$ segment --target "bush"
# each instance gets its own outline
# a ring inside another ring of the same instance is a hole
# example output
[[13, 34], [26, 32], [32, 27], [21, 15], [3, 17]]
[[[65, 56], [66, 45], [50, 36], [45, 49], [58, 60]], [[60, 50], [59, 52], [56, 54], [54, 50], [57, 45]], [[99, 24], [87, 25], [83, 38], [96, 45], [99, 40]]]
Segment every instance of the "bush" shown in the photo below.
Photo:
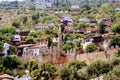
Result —
[[[35, 80], [51, 80], [51, 78], [53, 77], [56, 71], [56, 67], [54, 65], [50, 65], [49, 63], [46, 62], [44, 62], [40, 65], [40, 70], [39, 73], [38, 73], [38, 70], [35, 70], [33, 73], [35, 73], [34, 76], [36, 76], [36, 79]], [[38, 74], [38, 75], [37, 74]], [[37, 75], [37, 76], [36, 75]]]
[[112, 25], [111, 30], [112, 32], [119, 33], [120, 35], [120, 23], [115, 23], [117, 24]]
[[85, 47], [86, 52], [92, 52], [96, 50], [96, 46], [92, 43], [91, 43], [89, 44], [88, 44], [86, 48]]
[[28, 21], [28, 17], [27, 16], [23, 18], [23, 24], [24, 24]]
[[30, 10], [35, 10], [36, 8], [35, 3], [34, 5], [33, 3], [29, 5]]
[[89, 65], [87, 67], [87, 71], [89, 75], [91, 78], [96, 77], [102, 74], [108, 73], [111, 69], [111, 66], [108, 60], [104, 59], [106, 60], [102, 59], [99, 59], [93, 62]]
[[119, 80], [120, 78], [120, 65], [116, 66], [115, 66], [112, 71], [105, 76], [106, 77], [110, 78], [108, 79], [110, 80], [114, 79], [115, 80]]
[[13, 75], [13, 71], [7, 68], [8, 69], [5, 69], [4, 73], [11, 75]]
[[14, 27], [7, 27], [0, 29], [0, 32], [3, 34], [9, 33], [10, 34], [14, 34], [16, 32], [16, 28]]
[[17, 28], [21, 27], [20, 26], [20, 23], [18, 22], [13, 22], [12, 25], [13, 26]]
[[102, 34], [106, 33], [105, 32], [105, 25], [106, 27], [105, 23], [100, 23], [99, 26], [99, 32]]
[[86, 66], [88, 65], [84, 62], [77, 61], [73, 61], [68, 64], [68, 68], [72, 68], [71, 67], [78, 69], [77, 70], [81, 69]]
[[59, 75], [60, 80], [71, 80], [71, 77], [70, 77], [72, 73], [72, 70], [64, 66], [63, 68], [62, 66], [62, 68]]
[[59, 44], [57, 42], [53, 42], [52, 45], [53, 46], [57, 46]]
[[36, 69], [38, 69], [38, 63], [35, 59], [31, 59], [27, 61], [27, 69], [31, 70], [30, 71], [30, 72]]
[[49, 49], [52, 44], [52, 40], [49, 36], [48, 41], [48, 45], [47, 45], [48, 47]]
[[23, 69], [17, 69], [17, 76], [18, 74], [20, 78], [22, 76], [25, 75], [25, 70]]
[[37, 69], [35, 70], [33, 70], [30, 75], [31, 75], [31, 77], [35, 80], [37, 78], [35, 77], [39, 75], [39, 70]]
[[7, 56], [3, 58], [3, 66], [7, 68], [14, 69], [18, 67], [21, 63], [21, 62], [17, 57], [13, 56]]
[[80, 43], [82, 42], [76, 42], [76, 45], [75, 43], [76, 47], [77, 50], [82, 50], [83, 48], [82, 44]]
[[62, 46], [62, 50], [67, 52], [67, 50], [69, 50], [73, 48], [73, 44], [71, 43], [67, 43]]
[[0, 54], [2, 54], [3, 46], [4, 45], [3, 42], [0, 41]]
[[35, 44], [36, 42], [33, 38], [29, 37], [26, 39], [26, 44]]
[[113, 58], [111, 62], [111, 64], [114, 68], [114, 66], [120, 65], [120, 58]]
[[99, 51], [104, 51], [104, 48], [101, 44], [99, 47]]
[[14, 46], [10, 46], [10, 54], [12, 54], [12, 53], [17, 51], [17, 50]]
[[117, 57], [120, 57], [120, 49], [115, 53]]
[[112, 38], [109, 44], [110, 48], [112, 46], [116, 47], [114, 46], [119, 46], [120, 48], [120, 37], [118, 36], [116, 36]]
[[86, 63], [84, 62], [75, 61], [71, 62], [67, 64], [63, 67], [62, 68], [60, 72], [59, 78], [61, 79], [59, 80], [87, 80], [85, 79], [84, 79], [79, 76], [79, 72], [78, 71], [82, 69], [82, 68], [86, 66]]

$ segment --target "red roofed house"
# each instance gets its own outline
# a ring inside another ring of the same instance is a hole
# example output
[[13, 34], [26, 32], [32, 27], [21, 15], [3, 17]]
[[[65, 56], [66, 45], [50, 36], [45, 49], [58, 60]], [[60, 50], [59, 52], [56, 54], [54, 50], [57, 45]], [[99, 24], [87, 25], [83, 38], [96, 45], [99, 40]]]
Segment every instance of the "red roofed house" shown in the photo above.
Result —
[[2, 74], [4, 75], [0, 75], [0, 80], [14, 80], [14, 77], [7, 74]]

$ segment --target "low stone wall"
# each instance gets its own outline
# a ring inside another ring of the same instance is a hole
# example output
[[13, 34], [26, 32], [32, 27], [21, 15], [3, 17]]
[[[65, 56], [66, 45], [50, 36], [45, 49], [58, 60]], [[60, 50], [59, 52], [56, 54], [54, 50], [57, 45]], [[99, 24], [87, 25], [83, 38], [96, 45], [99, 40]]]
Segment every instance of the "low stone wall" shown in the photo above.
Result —
[[30, 52], [28, 52], [22, 55], [23, 60], [27, 60], [33, 58], [33, 59], [37, 59], [40, 64], [43, 60], [44, 61], [49, 62], [55, 64], [61, 64], [75, 60], [75, 59], [81, 61], [86, 61], [84, 62], [89, 63], [94, 60], [100, 58], [107, 58], [114, 57], [114, 53], [119, 49], [119, 47], [115, 47], [114, 49], [114, 47], [108, 48], [104, 51], [99, 52], [101, 51], [96, 51], [91, 53], [77, 54], [76, 55], [76, 50], [74, 49], [69, 50], [65, 53], [66, 52], [62, 52], [66, 55], [66, 57], [62, 56], [61, 57], [57, 47], [53, 47], [49, 48], [45, 47], [47, 48], [43, 48], [40, 52], [40, 54], [35, 56], [36, 55], [34, 55]]

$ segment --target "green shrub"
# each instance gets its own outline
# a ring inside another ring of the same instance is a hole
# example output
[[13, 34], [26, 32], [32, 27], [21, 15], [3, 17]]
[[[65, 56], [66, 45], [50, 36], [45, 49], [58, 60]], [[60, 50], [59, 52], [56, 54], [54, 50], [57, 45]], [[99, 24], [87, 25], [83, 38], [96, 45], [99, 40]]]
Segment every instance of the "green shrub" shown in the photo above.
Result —
[[109, 61], [105, 59], [106, 60], [102, 59], [99, 59], [93, 62], [89, 65], [87, 67], [87, 71], [89, 75], [89, 77], [90, 75], [92, 79], [93, 78], [99, 76], [99, 75], [107, 73], [112, 69]]
[[109, 44], [110, 48], [112, 46], [116, 47], [114, 46], [119, 46], [120, 48], [120, 37], [118, 36], [116, 36], [112, 38]]
[[57, 42], [53, 42], [52, 45], [53, 46], [57, 46], [59, 44]]
[[69, 50], [73, 48], [73, 43], [67, 43], [62, 46], [62, 50], [67, 52], [67, 50]]
[[111, 31], [115, 33], [119, 33], [120, 35], [120, 23], [116, 23], [112, 25], [111, 30]]
[[120, 57], [120, 49], [115, 53], [117, 57]]
[[13, 75], [13, 71], [7, 68], [6, 68], [4, 72], [5, 73], [11, 75]]
[[114, 58], [111, 60], [111, 64], [114, 68], [114, 66], [120, 65], [120, 58]]
[[99, 47], [99, 51], [104, 51], [104, 48], [101, 44]]
[[[86, 66], [86, 63], [85, 62], [80, 62], [80, 61], [73, 61], [73, 62], [71, 62], [63, 66], [60, 71], [59, 78], [60, 78], [60, 80], [87, 80], [87, 79], [83, 79], [83, 77], [86, 77], [87, 76], [81, 75], [81, 73], [80, 73], [81, 71], [80, 71], [84, 67]], [[85, 75], [86, 75], [86, 72]], [[79, 71], [80, 71], [80, 72]], [[84, 74], [84, 73], [83, 74]]]
[[96, 50], [96, 46], [92, 43], [91, 43], [89, 44], [88, 44], [86, 48], [85, 47], [86, 52], [92, 52]]
[[35, 44], [36, 42], [32, 37], [28, 37], [26, 40], [26, 44]]
[[38, 63], [35, 59], [31, 59], [27, 61], [27, 69], [31, 71], [30, 72], [36, 69], [38, 69]]
[[13, 26], [17, 28], [21, 27], [20, 26], [20, 23], [15, 21], [15, 22], [12, 23], [12, 27]]
[[3, 66], [7, 68], [13, 69], [17, 68], [21, 63], [22, 65], [22, 63], [17, 57], [13, 56], [7, 56], [3, 58]]

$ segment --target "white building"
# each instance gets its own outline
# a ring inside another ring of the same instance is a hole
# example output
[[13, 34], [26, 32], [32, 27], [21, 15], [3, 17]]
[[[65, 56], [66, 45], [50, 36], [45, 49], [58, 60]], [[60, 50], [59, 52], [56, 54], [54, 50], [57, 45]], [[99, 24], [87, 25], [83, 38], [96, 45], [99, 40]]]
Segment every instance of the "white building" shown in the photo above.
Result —
[[120, 11], [120, 8], [116, 8], [117, 11]]
[[25, 51], [30, 53], [28, 54], [33, 54], [31, 55], [35, 56], [39, 55], [40, 51], [40, 47], [36, 46], [31, 47], [27, 48], [27, 51]]
[[8, 55], [8, 51], [10, 48], [10, 44], [6, 43], [4, 43], [3, 49], [3, 53], [4, 53], [6, 57]]
[[80, 17], [79, 22], [84, 22], [89, 23], [90, 21], [90, 19], [86, 18], [81, 18]]
[[15, 34], [12, 41], [21, 41], [21, 39], [20, 35], [16, 34], [16, 36]]
[[90, 38], [86, 39], [82, 41], [83, 49], [84, 49], [84, 51], [87, 46], [88, 45], [93, 42], [93, 38]]
[[44, 30], [49, 27], [47, 26], [37, 26], [36, 25], [35, 30]]
[[77, 5], [72, 5], [71, 8], [73, 10], [78, 10], [79, 9], [79, 5], [75, 4]]
[[51, 8], [52, 6], [52, 4], [48, 2], [43, 2], [37, 1], [36, 4], [36, 8], [42, 9]]
[[71, 16], [64, 16], [62, 17], [61, 18], [61, 22], [64, 23], [64, 21], [67, 21], [68, 24], [73, 24], [73, 18], [72, 20]]
[[54, 23], [50, 23], [49, 22], [48, 27], [54, 28], [55, 26], [55, 24]]

